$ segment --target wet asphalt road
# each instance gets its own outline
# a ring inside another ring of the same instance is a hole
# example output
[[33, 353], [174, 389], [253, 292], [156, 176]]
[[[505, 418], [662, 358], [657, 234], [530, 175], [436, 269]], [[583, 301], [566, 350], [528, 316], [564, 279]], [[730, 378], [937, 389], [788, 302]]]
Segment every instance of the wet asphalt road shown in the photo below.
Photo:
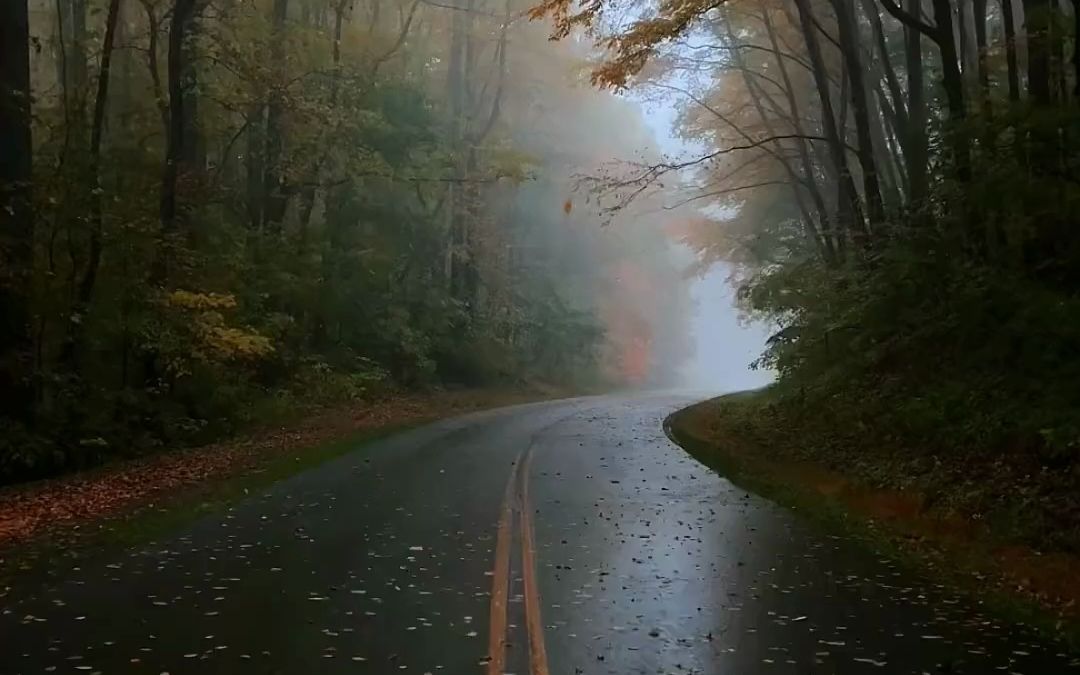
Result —
[[909, 673], [1080, 673], [1077, 660], [1018, 627], [1003, 625], [931, 581], [913, 578], [848, 542], [816, 531], [790, 514], [712, 474], [665, 438], [660, 421], [689, 398], [637, 395], [534, 404], [469, 415], [392, 437], [281, 483], [226, 513], [201, 522], [170, 540], [71, 570], [47, 583], [25, 583], [0, 595], [0, 673], [418, 673], [550, 675], [606, 674]]

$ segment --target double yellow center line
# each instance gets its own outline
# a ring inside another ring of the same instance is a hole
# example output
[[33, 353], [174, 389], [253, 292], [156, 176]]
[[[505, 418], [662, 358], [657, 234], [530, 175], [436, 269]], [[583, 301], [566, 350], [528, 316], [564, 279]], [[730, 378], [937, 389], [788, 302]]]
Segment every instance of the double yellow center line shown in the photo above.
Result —
[[541, 616], [539, 588], [536, 578], [536, 562], [532, 510], [529, 500], [529, 474], [532, 456], [531, 447], [518, 456], [506, 487], [498, 524], [490, 608], [489, 657], [487, 668], [487, 675], [505, 675], [508, 600], [510, 584], [510, 564], [515, 508], [520, 515], [523, 579], [526, 625], [529, 643], [529, 665], [531, 675], [549, 675]]

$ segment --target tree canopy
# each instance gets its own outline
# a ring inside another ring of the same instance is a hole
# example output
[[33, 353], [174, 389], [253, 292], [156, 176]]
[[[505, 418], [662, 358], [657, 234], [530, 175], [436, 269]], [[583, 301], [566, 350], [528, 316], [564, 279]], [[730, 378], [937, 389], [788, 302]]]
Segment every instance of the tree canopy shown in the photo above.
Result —
[[[679, 351], [683, 280], [671, 258], [654, 254], [669, 245], [660, 227], [600, 227], [607, 220], [574, 191], [575, 176], [621, 152], [656, 152], [636, 106], [583, 84], [588, 44], [548, 42], [551, 25], [528, 20], [529, 5], [516, 0], [64, 0], [3, 2], [0, 64], [0, 214], [4, 277], [0, 286], [0, 481], [39, 475], [164, 446], [200, 442], [306, 404], [375, 395], [392, 387], [482, 386], [540, 381], [577, 387], [646, 382], [659, 376]], [[676, 300], [652, 305], [639, 301], [644, 293]]]
[[679, 0], [635, 5], [607, 0], [547, 0], [533, 13], [554, 18], [556, 39], [585, 26], [606, 55], [592, 72], [595, 84], [667, 97], [681, 106], [680, 129], [692, 148], [685, 156], [665, 158], [605, 187], [635, 195], [662, 181], [698, 210], [681, 228], [704, 268], [719, 260], [734, 265], [743, 308], [776, 328], [758, 364], [779, 373], [778, 398], [793, 410], [810, 410], [834, 438], [872, 437], [881, 447], [920, 449], [929, 456], [966, 449], [1002, 453], [1003, 461], [1052, 463], [1072, 454], [1080, 441], [1076, 363], [1078, 246], [1080, 58], [1077, 5], [1063, 0]]

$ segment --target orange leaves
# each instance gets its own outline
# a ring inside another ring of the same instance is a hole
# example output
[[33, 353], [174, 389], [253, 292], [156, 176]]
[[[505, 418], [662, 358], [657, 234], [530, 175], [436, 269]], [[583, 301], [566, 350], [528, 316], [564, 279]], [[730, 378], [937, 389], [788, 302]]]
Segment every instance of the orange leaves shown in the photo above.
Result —
[[[605, 88], [620, 89], [626, 87], [630, 79], [642, 69], [660, 46], [683, 35], [693, 23], [708, 12], [725, 4], [727, 0], [662, 0], [655, 16], [639, 19], [621, 32], [597, 40], [599, 45], [613, 55], [594, 70], [591, 78], [594, 85]], [[579, 3], [572, 0], [544, 0], [529, 11], [532, 19], [551, 18], [555, 25], [551, 39], [565, 39], [575, 28], [594, 29], [605, 11], [605, 0], [589, 0]]]
[[565, 215], [569, 215], [573, 208], [572, 200], [568, 199], [563, 203], [563, 211]]
[[608, 275], [609, 289], [600, 302], [600, 314], [604, 325], [609, 357], [606, 367], [620, 380], [627, 383], [640, 384], [646, 380], [655, 366], [653, 350], [654, 333], [652, 311], [662, 302], [649, 270], [634, 261], [624, 259], [615, 264]]

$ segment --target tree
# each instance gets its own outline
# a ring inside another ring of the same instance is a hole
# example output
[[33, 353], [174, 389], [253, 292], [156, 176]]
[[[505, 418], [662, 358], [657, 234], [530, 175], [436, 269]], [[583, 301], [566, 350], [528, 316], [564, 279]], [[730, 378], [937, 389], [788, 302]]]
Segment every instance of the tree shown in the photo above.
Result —
[[158, 252], [158, 268], [155, 274], [159, 283], [163, 283], [168, 270], [168, 247], [172, 245], [171, 238], [178, 232], [180, 210], [178, 206], [178, 191], [180, 187], [180, 178], [190, 179], [195, 172], [193, 152], [196, 142], [191, 136], [194, 132], [193, 123], [193, 99], [191, 74], [194, 68], [187, 49], [188, 34], [194, 22], [197, 0], [174, 0], [168, 43], [168, 73], [167, 77], [169, 98], [166, 149], [160, 199], [160, 217], [163, 239]]
[[[378, 398], [391, 389], [498, 385], [537, 380], [592, 385], [653, 376], [678, 353], [683, 284], [675, 259], [652, 255], [667, 246], [666, 235], [654, 228], [600, 229], [607, 218], [586, 208], [563, 210], [578, 167], [650, 144], [651, 137], [635, 105], [579, 85], [577, 69], [588, 53], [583, 45], [548, 43], [546, 27], [520, 20], [526, 7], [518, 0], [470, 0], [456, 5], [418, 0], [215, 2], [196, 0], [62, 0], [33, 6], [6, 2], [0, 12], [0, 263], [0, 483], [82, 468], [119, 456], [210, 441], [280, 410]], [[55, 50], [55, 68], [31, 68], [30, 12]], [[666, 300], [644, 309], [633, 306], [646, 293]], [[454, 254], [452, 283], [443, 265]], [[552, 104], [566, 114], [541, 113]], [[614, 268], [630, 272], [616, 283]]]
[[818, 38], [818, 32], [810, 0], [795, 0], [806, 48], [812, 67], [822, 113], [822, 126], [827, 139], [832, 162], [839, 178], [839, 188], [842, 202], [847, 209], [841, 214], [841, 221], [851, 232], [856, 243], [865, 246], [869, 244], [869, 236], [863, 214], [862, 206], [847, 160], [846, 144], [837, 127], [837, 118], [833, 107], [826, 67]]
[[952, 126], [950, 137], [958, 178], [966, 181], [970, 176], [970, 147], [965, 127], [967, 116], [963, 79], [960, 69], [958, 51], [955, 36], [951, 0], [932, 0], [934, 25], [925, 24], [919, 16], [905, 11], [893, 0], [880, 0], [883, 7], [906, 26], [931, 40], [938, 47], [942, 68], [942, 83]]
[[30, 42], [28, 9], [26, 0], [15, 0], [0, 7], [0, 406], [8, 415], [25, 423], [32, 415], [29, 375], [31, 338], [30, 333], [30, 284], [32, 280], [34, 224], [31, 196], [32, 176], [31, 118], [31, 91], [29, 57]]
[[1019, 70], [1016, 41], [1015, 19], [1014, 4], [1015, 0], [1000, 0], [1005, 40], [1009, 100], [1015, 103], [1020, 100], [1020, 87]]
[[284, 133], [282, 128], [284, 109], [283, 94], [280, 89], [284, 80], [284, 57], [286, 33], [286, 22], [288, 14], [288, 0], [274, 0], [272, 19], [271, 52], [272, 68], [275, 74], [274, 83], [266, 107], [267, 111], [265, 136], [266, 146], [263, 155], [264, 169], [261, 193], [263, 198], [262, 217], [272, 231], [280, 231], [281, 225], [287, 205], [289, 189], [282, 173], [282, 164]]
[[[838, 0], [735, 0], [720, 2], [660, 2], [627, 22], [618, 3], [548, 1], [537, 11], [555, 17], [557, 37], [588, 26], [608, 57], [592, 74], [601, 87], [679, 90], [691, 102], [679, 118], [679, 132], [696, 146], [686, 158], [653, 160], [602, 182], [602, 188], [647, 195], [650, 184], [677, 184], [685, 198], [670, 206], [698, 206], [686, 236], [703, 267], [719, 259], [733, 268], [745, 310], [779, 326], [759, 363], [780, 373], [770, 396], [770, 414], [785, 409], [800, 424], [823, 413], [836, 416], [820, 423], [823, 441], [846, 435], [854, 449], [865, 429], [885, 427], [880, 439], [892, 452], [931, 447], [917, 462], [936, 461], [959, 446], [1005, 465], [1023, 465], [1009, 439], [1031, 434], [1020, 456], [1047, 450], [1068, 453], [1076, 439], [1050, 441], [1039, 429], [1075, 429], [1080, 420], [1071, 347], [1077, 333], [1075, 291], [1080, 280], [1080, 240], [1075, 229], [1080, 195], [1073, 176], [1080, 159], [1080, 136], [1068, 86], [1080, 80], [1080, 50], [1067, 64], [1066, 11], [1059, 0], [1003, 2], [999, 13], [983, 0], [867, 0], [859, 4]], [[804, 181], [841, 196], [825, 207], [847, 224], [858, 209], [870, 214], [874, 244], [841, 264], [831, 264], [812, 238], [800, 236], [810, 208]], [[721, 3], [725, 20], [737, 22], [719, 47], [708, 40]], [[910, 188], [888, 198], [902, 207], [881, 212], [878, 193], [902, 183], [902, 171]], [[770, 17], [787, 14], [802, 36], [770, 25]], [[1016, 401], [1037, 400], [1039, 411], [1018, 420]], [[1025, 365], [1001, 374], [1002, 357]], [[848, 109], [854, 122], [854, 148], [848, 147]], [[879, 106], [888, 124], [878, 125], [873, 105]], [[1027, 63], [1017, 45], [1029, 46]]]
[[1050, 0], [1023, 0], [1028, 58], [1027, 79], [1029, 93], [1036, 106], [1050, 106], [1053, 102], [1051, 79], [1051, 37], [1050, 33], [1051, 13]]
[[858, 141], [858, 153], [864, 185], [864, 193], [868, 208], [868, 215], [871, 228], [881, 225], [885, 219], [884, 209], [879, 182], [878, 170], [875, 158], [868, 107], [869, 95], [864, 80], [863, 65], [859, 54], [860, 37], [856, 26], [853, 6], [843, 0], [831, 0], [837, 19], [839, 30], [839, 45], [847, 70], [851, 88], [851, 97]]
[[89, 153], [90, 170], [89, 175], [92, 187], [88, 259], [78, 286], [73, 318], [69, 323], [69, 332], [61, 359], [73, 373], [78, 371], [84, 333], [82, 319], [88, 312], [97, 280], [103, 249], [103, 212], [102, 199], [105, 192], [101, 184], [101, 153], [111, 74], [112, 56], [121, 4], [120, 0], [110, 0], [106, 20], [92, 120]]

